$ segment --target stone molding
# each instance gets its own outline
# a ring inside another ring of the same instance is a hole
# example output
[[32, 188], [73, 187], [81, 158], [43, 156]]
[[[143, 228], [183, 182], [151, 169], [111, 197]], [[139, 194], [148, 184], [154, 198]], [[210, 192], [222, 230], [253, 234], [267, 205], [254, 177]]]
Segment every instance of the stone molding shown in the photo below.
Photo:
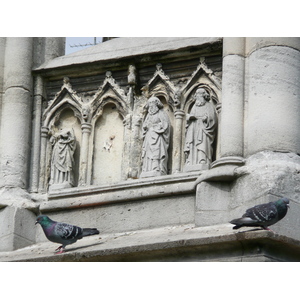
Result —
[[129, 180], [112, 185], [77, 187], [60, 191], [52, 191], [48, 196], [48, 201], [41, 203], [40, 208], [41, 212], [47, 212], [68, 209], [75, 209], [81, 207], [87, 207], [111, 204], [121, 202], [142, 201], [148, 199], [152, 199], [156, 197], [168, 197], [174, 195], [191, 194], [195, 192], [194, 182], [197, 177], [197, 174], [175, 174], [175, 175], [155, 177], [150, 179], [146, 178], [135, 180]]

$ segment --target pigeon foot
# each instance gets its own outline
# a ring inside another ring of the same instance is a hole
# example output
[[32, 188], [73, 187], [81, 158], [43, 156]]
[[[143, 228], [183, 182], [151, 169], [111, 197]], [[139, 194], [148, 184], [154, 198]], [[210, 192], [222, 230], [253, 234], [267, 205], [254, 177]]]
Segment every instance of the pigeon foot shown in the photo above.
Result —
[[264, 229], [273, 233], [274, 233], [274, 231], [267, 227], [265, 228]]
[[54, 254], [60, 254], [64, 252], [65, 251], [63, 245], [62, 245], [55, 250], [56, 253]]

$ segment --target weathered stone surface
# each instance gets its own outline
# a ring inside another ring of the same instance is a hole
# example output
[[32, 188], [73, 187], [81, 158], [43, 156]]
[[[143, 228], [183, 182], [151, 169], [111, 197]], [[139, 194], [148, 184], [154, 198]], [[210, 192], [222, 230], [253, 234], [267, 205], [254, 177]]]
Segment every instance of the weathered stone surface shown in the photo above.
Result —
[[298, 134], [299, 122], [298, 113], [300, 110], [299, 96], [300, 92], [300, 84], [298, 79], [300, 75], [300, 52], [292, 48], [275, 46], [271, 46], [255, 50], [248, 58], [248, 66], [246, 75], [247, 91], [245, 113], [245, 155], [247, 156], [263, 150], [285, 151], [288, 152], [300, 153], [300, 135]]
[[[105, 233], [114, 232], [120, 232], [128, 230], [137, 230], [177, 224], [188, 224], [194, 222], [194, 185], [195, 175], [185, 178], [181, 175], [174, 175], [167, 178], [164, 176], [159, 177], [128, 181], [111, 186], [88, 187], [61, 191], [52, 192], [49, 196], [50, 201], [41, 203], [40, 208], [41, 213], [46, 214], [58, 220], [87, 227], [97, 227], [100, 231]], [[37, 231], [38, 236], [37, 240], [45, 240], [43, 232]]]
[[0, 166], [1, 170], [0, 179], [0, 188], [5, 186], [26, 188], [28, 180], [29, 156], [30, 147], [31, 125], [32, 82], [33, 81], [31, 73], [32, 65], [32, 53], [33, 49], [32, 38], [10, 38], [6, 41], [5, 50], [5, 54], [3, 78], [4, 83], [1, 112], [1, 149]]
[[227, 37], [223, 39], [223, 58], [230, 55], [237, 56], [245, 56], [245, 48], [246, 38], [244, 37]]
[[245, 59], [242, 55], [236, 54], [228, 55], [223, 58], [223, 69], [222, 92], [222, 110], [220, 132], [219, 138], [220, 144], [219, 150], [221, 157], [234, 156], [243, 156], [244, 148], [244, 111], [245, 67]]
[[32, 212], [26, 209], [11, 206], [7, 206], [7, 207], [0, 209], [0, 251], [4, 251], [17, 249], [22, 248], [35, 243], [35, 227], [34, 229], [35, 214]]
[[234, 172], [236, 177], [232, 177], [231, 181], [223, 182], [213, 181], [208, 177], [203, 180], [197, 187], [195, 223], [201, 226], [206, 226], [209, 224], [217, 224], [220, 222], [227, 222], [234, 218], [243, 214], [246, 209], [255, 205], [277, 200], [282, 197], [287, 197], [290, 201], [290, 208], [285, 218], [272, 227], [278, 233], [298, 239], [300, 238], [299, 231], [294, 229], [299, 227], [299, 207], [300, 167], [300, 157], [292, 153], [278, 153], [269, 151], [265, 151], [256, 154], [248, 158], [244, 166], [235, 168]]
[[75, 261], [104, 261], [108, 262], [117, 261], [156, 261], [189, 262], [204, 261], [208, 262], [217, 261], [231, 262], [270, 261], [300, 261], [300, 245], [299, 241], [266, 231], [261, 230], [244, 232], [246, 231], [240, 229], [237, 233], [232, 231], [232, 226], [223, 224], [214, 226], [202, 227], [194, 227], [191, 224], [182, 226], [169, 226], [156, 229], [151, 229], [135, 231], [129, 231], [121, 233], [87, 237], [68, 247], [65, 253], [58, 255], [54, 254], [54, 250], [57, 245], [50, 242], [41, 243], [11, 252], [0, 252], [0, 261], [28, 261], [46, 262]]
[[299, 51], [300, 49], [300, 41], [299, 37], [249, 37], [245, 39], [245, 50], [247, 55], [261, 48], [273, 46], [278, 46], [283, 47], [294, 48], [294, 49]]

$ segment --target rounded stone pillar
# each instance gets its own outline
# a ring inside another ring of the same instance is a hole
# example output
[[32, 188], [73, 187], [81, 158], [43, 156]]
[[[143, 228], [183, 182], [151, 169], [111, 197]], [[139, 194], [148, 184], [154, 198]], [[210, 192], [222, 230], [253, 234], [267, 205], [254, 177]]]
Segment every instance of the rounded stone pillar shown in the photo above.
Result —
[[26, 188], [28, 183], [28, 172], [30, 147], [31, 125], [32, 93], [32, 77], [31, 73], [33, 58], [33, 38], [22, 37], [20, 38], [11, 37], [6, 39], [4, 69], [4, 93], [2, 101], [1, 130], [1, 164], [0, 187], [11, 187]]
[[[4, 68], [5, 50], [6, 38], [4, 37], [0, 37], [0, 138], [1, 136], [1, 119], [2, 103], [2, 99], [4, 91], [3, 90], [3, 80]], [[0, 144], [0, 158], [1, 156], [1, 142]]]
[[39, 192], [44, 193], [42, 192], [46, 192], [46, 188], [47, 174], [47, 168], [46, 170], [47, 162], [47, 143], [49, 136], [49, 128], [44, 126], [43, 125], [41, 129], [41, 133], [40, 140], [41, 138], [40, 158], [40, 163], [39, 182]]
[[85, 186], [87, 183], [87, 177], [88, 163], [89, 145], [89, 141], [92, 128], [92, 125], [89, 123], [83, 123], [81, 127], [82, 131], [82, 138], [81, 155], [79, 183], [80, 186]]
[[182, 159], [181, 155], [182, 143], [182, 129], [183, 119], [186, 113], [182, 110], [176, 110], [174, 114], [175, 116], [175, 120], [174, 139], [174, 153], [173, 157], [174, 163], [174, 168], [173, 166], [174, 173], [177, 173], [181, 171], [181, 167]]
[[40, 144], [41, 139], [40, 132], [40, 126], [42, 116], [43, 88], [43, 80], [41, 76], [36, 76], [34, 83], [33, 109], [32, 114], [33, 114], [32, 131], [32, 148], [31, 153], [30, 186], [30, 192], [38, 192], [39, 176], [39, 170], [40, 156], [39, 158], [40, 152]]
[[45, 61], [47, 62], [57, 57], [61, 56], [65, 54], [65, 38], [63, 37], [46, 37], [45, 40], [46, 40], [45, 45]]
[[244, 52], [245, 38], [223, 38], [223, 64], [222, 87], [222, 107], [220, 125], [220, 158], [232, 156], [242, 157], [243, 153], [244, 139], [243, 141], [244, 119], [244, 83], [245, 61]]
[[246, 109], [245, 135], [246, 155], [248, 156], [263, 150], [300, 153], [300, 136], [299, 132], [300, 124], [300, 66], [300, 38], [246, 38], [246, 50], [248, 58], [246, 77], [247, 84]]

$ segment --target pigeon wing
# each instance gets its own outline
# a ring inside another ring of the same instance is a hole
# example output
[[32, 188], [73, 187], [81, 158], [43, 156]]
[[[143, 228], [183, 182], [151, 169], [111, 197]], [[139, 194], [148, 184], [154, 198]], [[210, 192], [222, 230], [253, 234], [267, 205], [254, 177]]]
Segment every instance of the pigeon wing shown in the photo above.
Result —
[[249, 217], [254, 220], [258, 221], [260, 223], [267, 223], [274, 220], [278, 217], [278, 214], [277, 209], [274, 203], [270, 202], [270, 203], [258, 205], [251, 208], [247, 209], [245, 215], [244, 213], [243, 217]]
[[77, 226], [72, 225], [64, 223], [57, 223], [55, 227], [55, 231], [54, 234], [58, 236], [63, 240], [74, 240], [81, 239], [82, 237], [82, 235], [83, 229]]

